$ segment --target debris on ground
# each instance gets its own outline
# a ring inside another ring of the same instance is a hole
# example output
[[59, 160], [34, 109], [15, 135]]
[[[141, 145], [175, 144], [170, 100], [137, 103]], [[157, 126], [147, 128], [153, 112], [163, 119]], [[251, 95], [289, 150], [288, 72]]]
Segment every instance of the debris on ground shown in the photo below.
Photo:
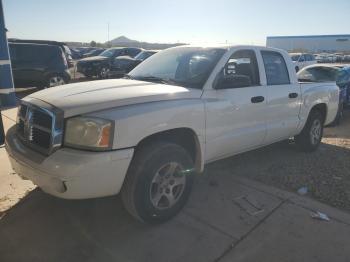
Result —
[[330, 218], [324, 213], [322, 213], [318, 211], [317, 212], [311, 213], [311, 217], [315, 219], [326, 221], [330, 221]]

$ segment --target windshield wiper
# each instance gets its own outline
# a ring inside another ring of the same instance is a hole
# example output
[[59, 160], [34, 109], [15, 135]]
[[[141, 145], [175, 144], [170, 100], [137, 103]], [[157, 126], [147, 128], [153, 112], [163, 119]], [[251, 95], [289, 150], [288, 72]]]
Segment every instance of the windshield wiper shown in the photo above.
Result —
[[167, 80], [159, 77], [153, 76], [142, 76], [138, 77], [134, 77], [133, 79], [137, 80], [146, 81], [154, 82], [159, 83], [167, 84], [168, 82]]
[[123, 78], [126, 79], [134, 79], [131, 75], [127, 74], [125, 74]]

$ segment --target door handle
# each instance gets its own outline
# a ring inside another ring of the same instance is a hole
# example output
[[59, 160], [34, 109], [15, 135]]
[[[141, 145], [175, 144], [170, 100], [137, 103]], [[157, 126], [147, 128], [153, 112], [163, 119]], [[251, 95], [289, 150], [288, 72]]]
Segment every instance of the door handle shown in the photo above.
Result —
[[254, 96], [256, 97], [252, 97], [251, 100], [252, 103], [259, 103], [263, 102], [265, 98], [262, 96]]
[[289, 93], [289, 98], [293, 99], [291, 98], [297, 98], [298, 96], [298, 94], [296, 93]]

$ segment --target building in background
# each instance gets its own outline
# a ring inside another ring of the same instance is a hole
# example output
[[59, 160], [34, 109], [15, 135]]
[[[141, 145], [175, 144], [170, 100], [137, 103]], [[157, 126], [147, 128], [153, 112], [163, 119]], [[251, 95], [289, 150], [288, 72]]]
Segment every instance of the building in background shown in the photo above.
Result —
[[290, 52], [309, 52], [318, 53], [325, 52], [332, 53], [341, 52], [346, 53], [350, 53], [350, 34], [345, 35], [321, 35], [299, 36], [271, 36], [267, 37], [266, 44], [269, 47], [273, 47], [283, 49]]

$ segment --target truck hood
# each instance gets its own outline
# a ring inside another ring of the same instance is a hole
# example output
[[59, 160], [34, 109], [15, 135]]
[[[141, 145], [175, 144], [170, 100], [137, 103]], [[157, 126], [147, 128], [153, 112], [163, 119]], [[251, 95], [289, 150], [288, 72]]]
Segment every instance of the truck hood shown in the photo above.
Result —
[[104, 80], [84, 82], [53, 87], [31, 94], [22, 100], [35, 103], [32, 99], [37, 99], [45, 102], [63, 110], [65, 117], [88, 113], [115, 107], [143, 103], [169, 100], [184, 99], [192, 99], [201, 98], [202, 90], [188, 88], [177, 86], [125, 79], [114, 79], [110, 80]]

